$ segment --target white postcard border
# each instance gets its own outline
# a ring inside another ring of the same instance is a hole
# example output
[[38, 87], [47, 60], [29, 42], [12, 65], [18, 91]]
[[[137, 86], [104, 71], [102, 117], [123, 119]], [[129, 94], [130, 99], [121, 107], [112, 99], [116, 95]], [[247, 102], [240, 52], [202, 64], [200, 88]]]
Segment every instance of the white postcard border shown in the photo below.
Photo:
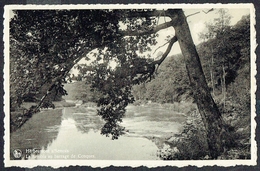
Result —
[[[191, 165], [199, 167], [208, 166], [225, 166], [248, 165], [256, 165], [257, 155], [257, 148], [255, 138], [256, 120], [255, 122], [256, 112], [256, 98], [255, 94], [257, 86], [255, 76], [257, 71], [256, 68], [256, 56], [255, 52], [257, 44], [256, 43], [256, 33], [255, 26], [256, 22], [254, 5], [249, 3], [245, 4], [224, 4], [217, 3], [219, 4], [131, 4], [126, 5], [118, 4], [100, 5], [102, 4], [94, 5], [24, 5], [6, 5], [4, 8], [4, 75], [4, 110], [5, 114], [4, 123], [5, 133], [4, 138], [5, 142], [4, 147], [4, 161], [5, 167], [17, 166], [22, 167], [27, 167], [31, 168], [37, 166], [50, 166], [54, 168], [70, 166], [76, 166], [107, 167], [112, 165], [115, 166], [129, 166], [133, 167], [144, 166], [150, 167], [167, 166], [175, 166], [182, 167]], [[156, 161], [144, 160], [140, 161], [136, 160], [9, 160], [10, 156], [9, 154], [10, 148], [10, 120], [9, 111], [10, 107], [9, 98], [9, 93], [10, 89], [9, 84], [9, 23], [9, 11], [17, 9], [95, 9], [102, 9], [106, 8], [121, 9], [137, 8], [141, 9], [148, 8], [164, 9], [171, 8], [211, 8], [214, 5], [214, 8], [250, 8], [251, 38], [251, 114], [251, 160], [200, 160], [196, 161], [192, 160], [176, 161], [166, 161], [154, 160]]]

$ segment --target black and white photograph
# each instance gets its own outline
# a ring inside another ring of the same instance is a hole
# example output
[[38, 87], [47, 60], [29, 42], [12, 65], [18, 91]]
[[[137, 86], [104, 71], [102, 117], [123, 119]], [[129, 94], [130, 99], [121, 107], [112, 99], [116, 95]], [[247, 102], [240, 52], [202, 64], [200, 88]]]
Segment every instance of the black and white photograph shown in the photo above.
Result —
[[194, 166], [214, 166], [256, 165], [257, 154], [255, 135], [256, 101], [255, 97], [256, 87], [255, 20], [254, 5], [249, 4], [178, 4], [94, 5], [6, 5], [4, 13], [4, 105], [5, 149], [4, 160], [6, 166], [32, 167], [37, 166], [46, 166], [57, 167], [73, 165], [103, 167], [112, 165], [119, 166]]

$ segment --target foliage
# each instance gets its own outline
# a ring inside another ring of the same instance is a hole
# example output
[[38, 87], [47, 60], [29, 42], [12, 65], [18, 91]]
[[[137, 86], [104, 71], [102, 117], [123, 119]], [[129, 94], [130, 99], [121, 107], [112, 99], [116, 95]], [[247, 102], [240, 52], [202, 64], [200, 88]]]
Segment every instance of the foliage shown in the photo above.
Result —
[[196, 109], [188, 116], [188, 117], [180, 134], [175, 134], [173, 139], [166, 145], [161, 149], [160, 148], [157, 155], [162, 159], [165, 160], [193, 160], [206, 159], [207, 154], [209, 157], [209, 152], [207, 143], [206, 138], [206, 131], [200, 116]]
[[[70, 92], [68, 95], [63, 97], [64, 99], [71, 100], [81, 100], [84, 102], [82, 103], [92, 102], [96, 103], [101, 96], [101, 93], [96, 90], [91, 88], [91, 82], [92, 78], [86, 73], [90, 70], [86, 69], [86, 72], [82, 72], [82, 71], [76, 76], [73, 74], [71, 78], [74, 82], [69, 82], [63, 87], [67, 90], [66, 91]], [[84, 64], [83, 65], [84, 67], [87, 66], [86, 68], [90, 68], [90, 67]]]
[[156, 75], [155, 74], [155, 79], [151, 80], [150, 82], [134, 86], [133, 89], [133, 94], [137, 100], [150, 100], [154, 102], [165, 103], [167, 103], [180, 102], [191, 98], [192, 94], [192, 92], [190, 89], [188, 82], [189, 82], [188, 77], [185, 70], [185, 64], [182, 55], [175, 55], [167, 58], [162, 64], [159, 68]]
[[[222, 85], [222, 88], [225, 80], [225, 87], [231, 84], [236, 78], [238, 74], [238, 69], [244, 66], [250, 56], [250, 20], [249, 15], [243, 17], [236, 25], [232, 27], [228, 25], [230, 18], [226, 11], [219, 10], [221, 13], [222, 21], [218, 18], [214, 20], [214, 23], [207, 23], [208, 32], [200, 34], [203, 39], [207, 34], [211, 34], [211, 36], [207, 36], [207, 41], [203, 43], [198, 46], [198, 52], [201, 57], [203, 67], [205, 71], [211, 71], [205, 73], [208, 82], [213, 82], [210, 85], [212, 89], [216, 89], [216, 96], [224, 92], [220, 89]], [[225, 79], [223, 81], [223, 74]], [[212, 76], [209, 75], [212, 74]]]
[[[57, 77], [66, 75], [66, 70], [70, 70], [70, 65], [73, 61], [75, 57], [75, 52], [78, 55], [84, 54], [81, 49], [81, 39], [77, 39], [78, 35], [74, 31], [71, 25], [77, 26], [73, 16], [70, 17], [65, 14], [69, 11], [29, 11], [23, 10], [21, 11], [15, 11], [15, 15], [10, 24], [10, 33], [11, 39], [10, 43], [11, 51], [10, 49], [11, 73], [11, 105], [15, 105], [20, 106], [24, 97], [28, 96], [32, 93], [36, 95], [43, 96], [41, 92], [44, 86], [50, 86], [56, 81], [61, 82], [63, 78], [55, 79]], [[58, 90], [63, 87], [59, 86], [59, 87], [54, 88]]]
[[[188, 112], [190, 113], [184, 125], [182, 130], [178, 134], [174, 134], [164, 145], [163, 147], [158, 150], [157, 155], [160, 159], [167, 160], [206, 160], [211, 159], [206, 139], [206, 131], [200, 116], [196, 109], [192, 112]], [[230, 130], [231, 134], [236, 140], [236, 144], [233, 144], [231, 148], [227, 148], [217, 159], [250, 159], [250, 132], [248, 135], [248, 131], [250, 131], [248, 124], [250, 122], [249, 120], [245, 121], [245, 119], [237, 118], [237, 122], [241, 127], [240, 121], [246, 123], [247, 126], [245, 128], [235, 129], [237, 131]], [[231, 126], [230, 129], [234, 129]]]
[[[250, 106], [250, 45], [250, 29], [249, 25], [250, 21], [249, 15], [242, 17], [240, 21], [230, 29], [226, 30], [225, 37], [226, 47], [218, 47], [219, 51], [226, 51], [225, 69], [226, 77], [225, 75], [226, 85], [226, 97], [225, 102], [222, 96], [221, 85], [216, 83], [220, 82], [218, 76], [220, 76], [222, 73], [220, 66], [222, 65], [218, 58], [214, 57], [214, 81], [216, 84], [210, 88], [215, 88], [215, 98], [221, 111], [223, 112], [225, 118], [241, 118], [236, 120], [237, 121], [241, 120], [242, 121], [241, 124], [234, 124], [233, 120], [231, 125], [237, 128], [245, 127], [246, 125], [250, 124], [250, 115], [251, 111]], [[209, 67], [210, 66], [208, 58], [212, 55], [206, 48], [213, 46], [216, 42], [215, 38], [208, 41], [203, 43], [198, 49], [199, 52], [202, 57], [202, 65], [205, 70], [210, 70]], [[211, 80], [209, 72], [205, 74], [208, 81]], [[223, 102], [226, 103], [225, 108], [223, 108]], [[215, 53], [213, 50], [213, 57]], [[228, 51], [224, 50], [228, 48]]]

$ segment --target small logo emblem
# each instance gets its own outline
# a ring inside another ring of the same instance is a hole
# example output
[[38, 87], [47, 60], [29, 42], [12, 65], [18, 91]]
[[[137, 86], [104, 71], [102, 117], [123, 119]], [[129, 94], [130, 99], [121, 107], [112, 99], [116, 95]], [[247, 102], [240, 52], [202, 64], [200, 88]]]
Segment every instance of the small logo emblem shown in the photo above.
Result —
[[22, 154], [22, 151], [19, 149], [15, 149], [13, 152], [13, 156], [16, 158], [21, 158]]

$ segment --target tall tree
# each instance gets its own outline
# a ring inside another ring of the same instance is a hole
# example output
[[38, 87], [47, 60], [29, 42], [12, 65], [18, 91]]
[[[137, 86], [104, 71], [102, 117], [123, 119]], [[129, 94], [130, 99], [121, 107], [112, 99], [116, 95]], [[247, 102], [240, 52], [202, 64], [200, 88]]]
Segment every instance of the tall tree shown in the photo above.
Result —
[[[36, 76], [43, 74], [44, 81], [31, 86], [37, 89], [48, 80], [51, 84], [50, 89], [60, 87], [60, 80], [64, 79], [72, 67], [81, 59], [91, 53], [96, 59], [92, 64], [91, 70], [92, 80], [92, 88], [97, 90], [102, 93], [102, 97], [98, 101], [99, 108], [98, 113], [106, 122], [101, 131], [102, 134], [109, 135], [111, 134], [113, 139], [117, 139], [124, 129], [120, 124], [124, 115], [126, 106], [134, 101], [131, 91], [133, 85], [142, 83], [150, 79], [158, 66], [163, 62], [168, 55], [174, 43], [178, 40], [183, 55], [193, 95], [203, 120], [207, 133], [207, 139], [211, 157], [216, 158], [222, 152], [225, 145], [228, 132], [226, 129], [220, 113], [210, 93], [201, 65], [199, 57], [192, 39], [186, 17], [182, 9], [171, 9], [164, 11], [151, 9], [137, 10], [61, 10], [17, 11], [15, 16], [11, 23], [11, 38], [12, 42], [17, 42], [18, 48], [22, 52], [18, 55], [11, 51], [11, 56], [13, 63], [19, 59], [21, 63], [28, 63], [22, 65], [22, 68], [14, 67], [11, 72], [19, 75], [19, 70], [25, 70], [23, 79], [20, 82], [30, 82], [31, 78], [29, 74], [33, 72]], [[156, 43], [157, 32], [168, 27], [173, 27], [175, 30], [175, 34], [168, 43], [167, 49], [157, 61], [146, 57], [142, 53], [149, 51]], [[160, 24], [158, 24], [156, 19], [162, 15], [171, 19], [170, 21]], [[30, 110], [31, 114], [35, 113], [42, 102], [48, 95], [48, 90], [36, 107]], [[117, 63], [115, 68], [111, 68], [111, 60]], [[13, 91], [21, 99], [20, 92]]]
[[[211, 56], [211, 67], [210, 67], [212, 87], [213, 91], [213, 94], [215, 94], [215, 81], [216, 83], [215, 77], [220, 80], [223, 98], [223, 106], [225, 110], [226, 92], [226, 77], [227, 73], [226, 72], [228, 66], [227, 57], [228, 59], [227, 53], [229, 53], [229, 45], [226, 44], [227, 39], [228, 35], [228, 30], [230, 30], [230, 23], [231, 17], [229, 13], [228, 14], [228, 9], [220, 9], [216, 12], [219, 16], [220, 17], [213, 19], [215, 20], [211, 23], [206, 23], [206, 27], [208, 31], [205, 33], [201, 33], [200, 36], [203, 40], [216, 39], [215, 44], [211, 44], [211, 47], [210, 47], [212, 55]], [[221, 70], [221, 76], [215, 76], [214, 70], [216, 70], [216, 68]], [[216, 63], [213, 61], [220, 61], [220, 63]], [[217, 60], [220, 59], [222, 60]]]

